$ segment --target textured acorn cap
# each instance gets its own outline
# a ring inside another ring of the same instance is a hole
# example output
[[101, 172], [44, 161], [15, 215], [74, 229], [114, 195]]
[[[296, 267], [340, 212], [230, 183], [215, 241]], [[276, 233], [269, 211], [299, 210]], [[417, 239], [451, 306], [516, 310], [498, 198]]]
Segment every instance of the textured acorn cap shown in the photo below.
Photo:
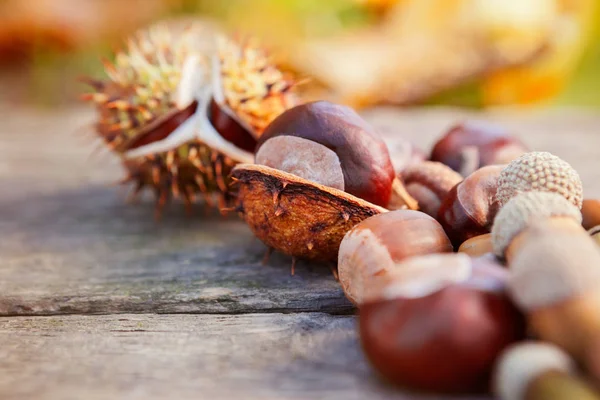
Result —
[[514, 256], [510, 265], [511, 274], [509, 278], [508, 288], [514, 302], [523, 309], [530, 310], [555, 305], [582, 294], [587, 291], [600, 289], [600, 250], [582, 227], [581, 232], [561, 229], [550, 220], [542, 220], [531, 223], [528, 232], [532, 238]]
[[559, 372], [570, 374], [574, 372], [576, 367], [572, 359], [560, 348], [548, 343], [530, 341], [516, 344], [509, 347], [499, 356], [494, 373], [494, 393], [500, 400], [520, 400], [525, 398], [530, 383], [543, 374], [550, 371]]
[[579, 209], [559, 194], [546, 192], [527, 192], [518, 195], [510, 200], [504, 207], [502, 207], [496, 216], [491, 230], [494, 253], [499, 257], [504, 257], [504, 254], [511, 242], [516, 236], [529, 226], [532, 221], [552, 217], [569, 217], [581, 223], [581, 213]]
[[565, 161], [547, 152], [529, 152], [512, 161], [504, 169], [500, 175], [496, 197], [500, 207], [507, 203], [510, 199], [519, 193], [533, 191], [555, 192], [561, 195], [581, 210], [583, 198], [582, 183], [578, 173]]

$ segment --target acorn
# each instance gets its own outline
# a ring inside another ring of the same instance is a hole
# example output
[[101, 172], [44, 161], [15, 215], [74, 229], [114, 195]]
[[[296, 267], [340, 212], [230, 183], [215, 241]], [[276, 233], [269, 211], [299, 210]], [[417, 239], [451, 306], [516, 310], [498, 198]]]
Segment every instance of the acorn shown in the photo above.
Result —
[[345, 235], [340, 245], [338, 257], [338, 274], [340, 283], [348, 299], [356, 304], [361, 304], [364, 300], [366, 287], [373, 277], [384, 277], [393, 271], [400, 262], [413, 256], [437, 253], [452, 252], [452, 246], [441, 225], [433, 218], [419, 211], [407, 210], [397, 210], [368, 218], [357, 225]]
[[443, 163], [464, 176], [468, 176], [481, 167], [498, 164], [506, 164], [527, 151], [526, 146], [512, 135], [504, 128], [487, 122], [477, 121], [466, 121], [453, 126], [434, 146], [429, 160]]
[[[336, 262], [340, 243], [345, 233], [358, 223], [371, 216], [387, 212], [380, 204], [388, 205], [396, 184], [402, 184], [395, 178], [385, 143], [360, 116], [348, 107], [322, 101], [303, 104], [286, 111], [270, 124], [258, 142], [255, 165], [242, 164], [235, 167], [232, 174], [238, 193], [237, 210], [256, 236], [268, 246], [293, 257], [317, 261]], [[377, 205], [364, 199], [377, 201]]]
[[491, 233], [491, 237], [494, 253], [501, 258], [505, 258], [510, 262], [514, 254], [522, 245], [521, 238], [525, 236], [530, 225], [535, 222], [546, 219], [550, 219], [570, 230], [577, 232], [586, 232], [580, 227], [581, 212], [565, 198], [557, 193], [543, 192], [525, 192], [514, 197], [498, 212], [495, 218]]
[[127, 41], [127, 50], [116, 53], [114, 63], [103, 61], [108, 79], [84, 79], [95, 91], [82, 97], [95, 103], [100, 119], [96, 125], [96, 132], [109, 148], [121, 157], [128, 176], [121, 182], [134, 184], [133, 199], [145, 188], [153, 189], [157, 198], [157, 217], [169, 199], [181, 196], [187, 209], [200, 193], [210, 205], [213, 201], [213, 194], [217, 194], [220, 208], [231, 202], [228, 186], [231, 169], [239, 162], [252, 162], [252, 153], [257, 140], [267, 124], [283, 111], [298, 102], [292, 90], [294, 86], [270, 61], [267, 54], [254, 40], [236, 41], [222, 37], [215, 38], [215, 47], [198, 45], [206, 41], [201, 26], [192, 24], [187, 30], [158, 26], [142, 31]]
[[499, 207], [501, 207], [517, 194], [530, 191], [542, 191], [559, 193], [580, 209], [582, 205], [582, 183], [578, 173], [565, 161], [547, 152], [529, 152], [510, 162], [500, 174], [496, 196]]
[[497, 215], [492, 233], [495, 252], [506, 256], [511, 274], [509, 281], [509, 291], [514, 302], [525, 312], [532, 331], [540, 338], [560, 346], [584, 365], [595, 378], [600, 379], [600, 249], [581, 226], [581, 216], [576, 206], [557, 193], [536, 192], [518, 194], [504, 206]]
[[439, 208], [438, 219], [454, 245], [457, 249], [464, 241], [477, 236], [489, 233], [498, 208], [495, 195], [499, 176], [505, 166], [499, 165], [481, 167], [452, 188], [448, 193]]
[[573, 359], [560, 348], [549, 343], [526, 341], [509, 346], [500, 356], [494, 371], [494, 392], [500, 400], [600, 400], [600, 396], [588, 382], [577, 374], [577, 367]]
[[437, 217], [440, 206], [450, 190], [457, 184], [463, 180], [462, 176], [445, 165], [438, 162], [425, 161], [418, 163], [414, 163], [405, 167], [400, 175], [403, 181], [407, 192], [418, 202], [419, 210], [433, 217]]
[[523, 338], [525, 329], [522, 316], [512, 304], [504, 292], [508, 271], [487, 259], [473, 259], [463, 254], [434, 254], [409, 258], [398, 265], [388, 281], [372, 290], [367, 301], [360, 306], [359, 322], [361, 344], [369, 361], [380, 374], [392, 383], [416, 389], [440, 392], [476, 392], [485, 390], [497, 355], [508, 345]]

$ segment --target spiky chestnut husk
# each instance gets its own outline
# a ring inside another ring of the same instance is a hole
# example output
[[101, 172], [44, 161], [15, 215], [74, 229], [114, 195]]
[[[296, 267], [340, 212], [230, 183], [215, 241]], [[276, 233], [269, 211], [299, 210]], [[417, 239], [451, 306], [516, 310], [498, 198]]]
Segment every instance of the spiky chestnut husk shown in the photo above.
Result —
[[582, 204], [582, 182], [577, 172], [565, 161], [547, 152], [529, 152], [510, 162], [500, 174], [496, 196], [499, 207], [504, 206], [511, 198], [520, 193], [533, 191], [554, 192], [560, 194], [581, 210]]
[[291, 174], [261, 165], [241, 164], [233, 168], [232, 176], [238, 189], [237, 200], [237, 210], [256, 236], [268, 246], [293, 257], [317, 261], [336, 261], [340, 244], [344, 236], [353, 226], [371, 216], [387, 212], [387, 210], [342, 191], [318, 184]]
[[[96, 131], [110, 149], [121, 155], [128, 175], [122, 182], [132, 182], [135, 186], [133, 197], [148, 186], [157, 194], [157, 215], [171, 197], [182, 196], [187, 207], [201, 194], [211, 205], [214, 193], [218, 195], [220, 207], [225, 207], [230, 201], [227, 186], [231, 168], [237, 163], [251, 161], [251, 154], [246, 150], [253, 148], [263, 128], [285, 108], [296, 103], [296, 97], [290, 90], [293, 86], [269, 61], [267, 55], [252, 41], [240, 43], [220, 37], [216, 51], [210, 46], [200, 46], [212, 32], [205, 32], [201, 25], [193, 25], [181, 31], [159, 26], [143, 31], [128, 41], [127, 51], [117, 52], [115, 64], [104, 61], [108, 80], [86, 80], [96, 92], [83, 96], [95, 102], [100, 116]], [[213, 80], [207, 79], [212, 69]]]

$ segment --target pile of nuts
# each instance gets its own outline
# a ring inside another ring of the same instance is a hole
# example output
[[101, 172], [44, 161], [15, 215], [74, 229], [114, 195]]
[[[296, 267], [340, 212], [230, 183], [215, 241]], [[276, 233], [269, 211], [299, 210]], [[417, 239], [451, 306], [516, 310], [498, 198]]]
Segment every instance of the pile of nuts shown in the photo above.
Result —
[[395, 169], [388, 148], [378, 133], [351, 108], [322, 101], [301, 104], [293, 91], [295, 83], [284, 76], [255, 42], [220, 39], [215, 49], [196, 50], [199, 31], [192, 29], [183, 34], [161, 29], [146, 32], [130, 42], [128, 51], [117, 54], [115, 65], [106, 63], [108, 80], [87, 80], [94, 91], [84, 96], [95, 103], [100, 116], [96, 132], [113, 151], [121, 156], [136, 193], [148, 186], [157, 194], [157, 213], [170, 198], [181, 197], [188, 206], [199, 193], [209, 202], [216, 193], [221, 209], [235, 209], [256, 236], [270, 248], [292, 256], [292, 275], [297, 258], [337, 264], [336, 274], [346, 296], [360, 311], [360, 339], [368, 360], [381, 375], [393, 383], [414, 389], [442, 392], [472, 392], [493, 390], [501, 399], [600, 399], [586, 379], [600, 380], [600, 201], [583, 199], [580, 176], [568, 163], [547, 152], [532, 152], [502, 128], [468, 121], [454, 126], [436, 143], [428, 160], [408, 143]]
[[239, 215], [268, 247], [300, 259], [337, 263], [337, 276], [345, 294], [360, 310], [360, 342], [371, 365], [388, 381], [412, 389], [450, 393], [493, 391], [500, 399], [600, 399], [587, 379], [600, 379], [600, 250], [593, 237], [600, 229], [585, 230], [599, 223], [598, 203], [583, 199], [580, 176], [568, 163], [547, 152], [529, 152], [523, 144], [496, 126], [467, 122], [452, 127], [434, 146], [430, 159], [406, 163], [400, 171], [394, 171], [386, 145], [376, 132], [350, 108], [322, 101], [299, 105], [282, 113], [267, 128], [258, 141], [254, 164], [238, 164], [232, 171]]

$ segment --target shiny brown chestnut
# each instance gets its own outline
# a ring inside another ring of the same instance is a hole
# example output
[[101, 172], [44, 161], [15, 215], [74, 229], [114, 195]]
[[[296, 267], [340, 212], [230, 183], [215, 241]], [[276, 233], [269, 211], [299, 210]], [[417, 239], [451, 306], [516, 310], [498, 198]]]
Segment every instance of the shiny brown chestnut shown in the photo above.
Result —
[[583, 219], [582, 224], [585, 230], [589, 230], [595, 227], [600, 225], [600, 200], [594, 199], [583, 199], [581, 211]]
[[510, 302], [504, 291], [507, 277], [507, 270], [494, 264], [490, 259], [473, 259], [463, 254], [444, 254], [416, 257], [406, 260], [406, 265], [397, 267], [392, 281], [379, 288], [379, 299], [372, 298], [360, 308], [360, 337], [362, 346], [369, 361], [381, 375], [393, 383], [411, 388], [439, 392], [472, 392], [486, 389], [495, 358], [506, 346], [524, 337], [525, 326], [522, 316]]
[[430, 160], [441, 162], [465, 176], [484, 166], [498, 164], [506, 164], [527, 151], [527, 147], [520, 141], [514, 137], [504, 128], [490, 123], [479, 121], [465, 121], [454, 126], [433, 146]]
[[296, 106], [282, 113], [268, 126], [258, 141], [257, 150], [269, 140], [279, 136], [291, 136], [309, 140], [320, 144], [332, 150], [339, 158], [342, 168], [346, 192], [369, 202], [383, 207], [387, 207], [392, 196], [392, 188], [395, 178], [394, 170], [386, 144], [376, 131], [351, 108], [325, 101], [317, 101]]
[[482, 256], [489, 253], [493, 253], [493, 247], [491, 237], [491, 233], [487, 233], [482, 235], [476, 236], [469, 239], [462, 243], [459, 248], [458, 251], [466, 254], [472, 257], [477, 257]]
[[338, 259], [338, 274], [340, 283], [348, 299], [357, 304], [363, 303], [367, 288], [374, 277], [382, 278], [395, 269], [398, 262], [413, 256], [435, 253], [452, 252], [452, 246], [442, 227], [435, 219], [419, 211], [407, 210], [397, 210], [368, 218], [358, 224], [344, 236], [339, 248]]
[[419, 210], [435, 218], [437, 215], [442, 201], [456, 184], [463, 180], [462, 176], [445, 165], [438, 162], [424, 161], [424, 162], [413, 164], [408, 166], [402, 171], [401, 176], [407, 191], [418, 203]]
[[470, 175], [451, 189], [439, 208], [438, 219], [455, 247], [459, 247], [465, 240], [490, 232], [494, 217], [498, 209], [495, 195], [499, 176], [504, 166], [500, 165], [494, 165], [481, 168]]
[[389, 149], [390, 155], [394, 168], [397, 173], [402, 173], [403, 170], [411, 165], [420, 163], [427, 160], [427, 156], [423, 150], [419, 148], [409, 140], [399, 137], [397, 134], [389, 144]]

